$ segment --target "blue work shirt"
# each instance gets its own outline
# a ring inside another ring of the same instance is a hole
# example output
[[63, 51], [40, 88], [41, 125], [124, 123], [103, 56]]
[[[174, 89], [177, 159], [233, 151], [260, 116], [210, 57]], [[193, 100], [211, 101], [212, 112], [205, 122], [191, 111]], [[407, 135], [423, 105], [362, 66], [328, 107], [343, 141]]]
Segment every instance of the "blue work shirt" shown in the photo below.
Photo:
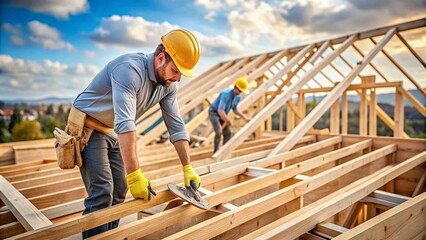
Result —
[[176, 84], [165, 87], [157, 83], [154, 71], [154, 54], [146, 55], [142, 53], [133, 53], [120, 56], [110, 62], [97, 74], [93, 80], [83, 92], [79, 94], [73, 104], [78, 109], [84, 112], [109, 127], [114, 128], [115, 133], [123, 133], [136, 130], [135, 121], [156, 104], [159, 103], [166, 126], [170, 135], [170, 142], [185, 139], [189, 141], [189, 136], [186, 131], [184, 123], [180, 115], [178, 103], [176, 97], [177, 88]]
[[218, 109], [223, 109], [227, 115], [231, 109], [236, 110], [237, 106], [240, 101], [240, 95], [233, 96], [233, 92], [234, 88], [229, 88], [231, 89], [226, 89], [221, 92], [211, 105], [210, 109], [216, 112], [217, 112]]

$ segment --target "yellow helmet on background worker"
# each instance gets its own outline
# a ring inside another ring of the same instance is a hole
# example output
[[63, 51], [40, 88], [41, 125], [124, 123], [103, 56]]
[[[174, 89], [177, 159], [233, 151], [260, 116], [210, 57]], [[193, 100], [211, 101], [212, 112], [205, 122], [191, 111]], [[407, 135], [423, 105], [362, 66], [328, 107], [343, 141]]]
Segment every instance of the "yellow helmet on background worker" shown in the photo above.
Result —
[[247, 94], [249, 92], [248, 87], [248, 82], [246, 78], [244, 77], [240, 77], [235, 80], [234, 84], [239, 90], [245, 94]]
[[181, 74], [187, 77], [192, 77], [194, 74], [194, 68], [200, 57], [201, 52], [200, 45], [196, 37], [192, 33], [187, 30], [181, 29], [177, 29], [169, 32], [161, 37], [162, 44], [164, 45], [166, 51], [171, 57]]

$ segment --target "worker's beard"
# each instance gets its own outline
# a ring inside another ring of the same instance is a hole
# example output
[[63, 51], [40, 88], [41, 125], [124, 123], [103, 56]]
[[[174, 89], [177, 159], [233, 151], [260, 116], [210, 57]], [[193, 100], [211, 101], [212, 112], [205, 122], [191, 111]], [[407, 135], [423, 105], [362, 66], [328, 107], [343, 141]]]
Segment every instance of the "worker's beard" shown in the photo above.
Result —
[[165, 74], [166, 64], [164, 64], [158, 68], [157, 71], [157, 83], [158, 83], [163, 86], [165, 87], [169, 87], [171, 84], [171, 82], [166, 80], [165, 78], [166, 72]]

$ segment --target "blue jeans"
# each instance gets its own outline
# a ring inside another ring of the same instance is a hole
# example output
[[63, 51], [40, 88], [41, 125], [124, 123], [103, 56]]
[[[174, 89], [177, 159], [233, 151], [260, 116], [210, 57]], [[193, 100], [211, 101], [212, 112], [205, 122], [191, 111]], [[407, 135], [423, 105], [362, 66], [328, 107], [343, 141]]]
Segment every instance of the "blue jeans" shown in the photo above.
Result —
[[215, 132], [214, 145], [214, 149], [213, 153], [214, 153], [218, 150], [220, 142], [221, 136], [223, 133], [223, 145], [231, 138], [232, 134], [230, 129], [229, 126], [225, 126], [222, 130], [222, 125], [224, 122], [220, 117], [216, 111], [210, 109], [209, 112], [209, 118]]
[[[85, 208], [83, 215], [124, 202], [126, 194], [128, 189], [125, 174], [124, 164], [121, 155], [117, 139], [106, 135], [94, 130], [87, 145], [82, 153], [83, 163], [80, 171], [88, 196], [84, 201]], [[119, 219], [109, 223], [93, 228], [83, 232], [83, 239], [88, 238], [92, 236], [117, 227], [119, 223]]]

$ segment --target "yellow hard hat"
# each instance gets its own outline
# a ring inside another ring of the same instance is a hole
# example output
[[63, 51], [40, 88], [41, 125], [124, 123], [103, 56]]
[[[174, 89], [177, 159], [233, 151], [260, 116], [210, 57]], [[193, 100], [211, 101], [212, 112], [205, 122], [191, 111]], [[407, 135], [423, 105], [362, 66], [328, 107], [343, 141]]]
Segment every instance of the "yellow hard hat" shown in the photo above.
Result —
[[239, 90], [245, 94], [247, 94], [249, 92], [248, 87], [248, 82], [246, 78], [244, 77], [240, 77], [235, 80], [234, 84]]
[[193, 68], [194, 68], [200, 57], [201, 50], [200, 45], [196, 37], [190, 32], [186, 30], [182, 29], [177, 29], [169, 32], [160, 38], [164, 46], [166, 51], [171, 57], [181, 74], [187, 77], [191, 77], [195, 74]]

